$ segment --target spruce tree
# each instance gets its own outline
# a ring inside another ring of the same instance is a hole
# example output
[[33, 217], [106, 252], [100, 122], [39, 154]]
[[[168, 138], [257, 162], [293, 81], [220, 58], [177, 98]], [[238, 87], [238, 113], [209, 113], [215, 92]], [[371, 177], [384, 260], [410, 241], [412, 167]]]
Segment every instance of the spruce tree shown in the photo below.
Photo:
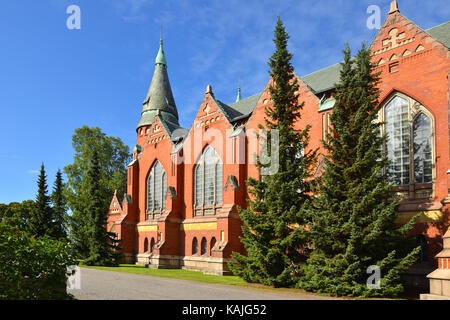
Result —
[[48, 192], [47, 179], [44, 164], [42, 163], [39, 177], [37, 182], [38, 186], [38, 192], [36, 197], [35, 206], [31, 212], [28, 224], [29, 232], [33, 235], [37, 237], [41, 237], [45, 235], [53, 236], [54, 232], [53, 217], [53, 211], [50, 205], [50, 197], [48, 196]]
[[89, 196], [85, 214], [89, 228], [87, 233], [88, 241], [89, 254], [87, 258], [84, 262], [88, 265], [115, 266], [119, 264], [120, 254], [118, 248], [118, 242], [120, 241], [115, 239], [115, 234], [107, 231], [107, 215], [108, 211], [104, 208], [101, 190], [101, 169], [99, 163], [98, 153], [94, 148], [87, 175]]
[[[332, 125], [331, 132], [323, 143], [326, 150], [325, 166], [311, 218], [310, 237], [314, 249], [303, 271], [304, 275], [297, 286], [310, 291], [326, 293], [338, 296], [394, 296], [402, 291], [401, 276], [416, 259], [419, 248], [413, 249], [408, 241], [407, 233], [413, 226], [415, 218], [402, 227], [395, 225], [398, 203], [393, 197], [393, 186], [389, 183], [385, 169], [388, 161], [382, 150], [387, 137], [380, 134], [381, 123], [377, 122], [379, 89], [379, 73], [375, 73], [370, 51], [364, 45], [353, 60], [348, 45], [344, 51], [345, 57], [335, 95], [336, 101], [330, 120]], [[381, 289], [368, 289], [367, 282], [369, 277], [368, 268], [377, 265], [381, 271]]]
[[[300, 131], [295, 128], [295, 124], [300, 118], [300, 112], [304, 104], [299, 102], [299, 87], [291, 61], [293, 55], [289, 52], [287, 47], [289, 37], [280, 18], [278, 17], [274, 41], [277, 49], [268, 62], [271, 69], [269, 73], [273, 82], [269, 88], [273, 104], [265, 106], [265, 128], [267, 132], [267, 140], [266, 147], [272, 150], [272, 137], [277, 129], [279, 136], [278, 147], [276, 151], [279, 160], [278, 171], [274, 174], [263, 176], [261, 180], [250, 178], [247, 182], [252, 199], [248, 199], [248, 205], [246, 209], [239, 208], [242, 224], [243, 236], [241, 240], [248, 255], [242, 255], [235, 252], [232, 255], [233, 260], [229, 265], [232, 272], [249, 282], [256, 282], [278, 287], [294, 285], [298, 276], [298, 264], [305, 260], [305, 256], [299, 252], [306, 246], [305, 218], [310, 197], [311, 186], [309, 181], [311, 169], [315, 160], [315, 151], [309, 151], [305, 155], [304, 151], [307, 146], [309, 126]], [[257, 164], [260, 172], [269, 165], [263, 164], [259, 156]]]
[[67, 239], [66, 227], [67, 215], [67, 204], [65, 198], [63, 194], [63, 181], [62, 174], [59, 169], [56, 174], [53, 190], [51, 197], [52, 205], [53, 203], [54, 222], [53, 220], [54, 226], [54, 236], [58, 239]]

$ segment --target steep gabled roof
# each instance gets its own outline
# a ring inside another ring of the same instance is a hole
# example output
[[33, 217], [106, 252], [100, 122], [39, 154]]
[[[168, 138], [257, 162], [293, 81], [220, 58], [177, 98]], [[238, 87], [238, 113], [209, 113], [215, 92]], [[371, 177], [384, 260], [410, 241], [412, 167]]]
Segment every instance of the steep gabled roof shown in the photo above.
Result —
[[316, 95], [322, 92], [330, 90], [334, 88], [336, 83], [339, 82], [341, 66], [339, 62], [336, 64], [321, 70], [312, 73], [308, 75], [304, 76], [300, 78], [303, 82], [311, 88]]
[[249, 116], [253, 111], [262, 93], [257, 94], [242, 100], [236, 102], [230, 105], [228, 105], [216, 99], [215, 100], [217, 104], [221, 110], [225, 115], [230, 123], [231, 123], [243, 117]]
[[[315, 94], [318, 94], [335, 88], [335, 83], [338, 83], [340, 78], [340, 73], [341, 67], [340, 63], [336, 64], [299, 78], [313, 90]], [[450, 48], [450, 21], [445, 23], [427, 30], [425, 30], [429, 35], [435, 39], [440, 42], [448, 48]]]

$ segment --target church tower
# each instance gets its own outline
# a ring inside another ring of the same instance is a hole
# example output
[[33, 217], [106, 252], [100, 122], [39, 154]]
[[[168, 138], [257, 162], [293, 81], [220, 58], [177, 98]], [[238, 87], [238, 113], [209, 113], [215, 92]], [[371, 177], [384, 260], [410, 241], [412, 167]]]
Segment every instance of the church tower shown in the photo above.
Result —
[[179, 121], [177, 109], [170, 85], [167, 69], [167, 63], [163, 48], [163, 40], [161, 34], [160, 46], [159, 51], [155, 60], [155, 67], [153, 77], [147, 94], [142, 106], [141, 118], [137, 126], [136, 130], [145, 126], [151, 126], [154, 121], [155, 115], [159, 113], [159, 117], [165, 121], [177, 126], [179, 126]]

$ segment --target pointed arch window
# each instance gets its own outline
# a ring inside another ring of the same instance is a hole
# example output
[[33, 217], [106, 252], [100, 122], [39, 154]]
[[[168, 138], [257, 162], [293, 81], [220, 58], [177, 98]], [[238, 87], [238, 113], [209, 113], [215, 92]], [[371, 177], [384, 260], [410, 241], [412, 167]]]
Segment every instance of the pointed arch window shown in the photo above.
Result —
[[[223, 200], [223, 164], [221, 159], [212, 147], [208, 146], [206, 148], [198, 161], [194, 170], [194, 188], [195, 194], [194, 199], [196, 208], [205, 207], [213, 207], [212, 211], [202, 211], [201, 215], [206, 214], [214, 214], [215, 212], [214, 208], [222, 204]], [[197, 210], [195, 214], [198, 214]]]
[[194, 237], [192, 244], [192, 255], [197, 255], [198, 253], [198, 241], [196, 237]]
[[434, 159], [433, 161], [434, 146], [433, 127], [434, 120], [431, 113], [423, 106], [418, 102], [411, 98], [402, 94], [395, 94], [384, 106], [381, 113], [384, 123], [383, 127], [388, 136], [385, 150], [390, 163], [387, 168], [388, 179], [396, 185], [396, 190], [405, 199], [427, 199], [432, 196]]
[[207, 255], [207, 250], [208, 246], [206, 238], [202, 238], [201, 245], [201, 255]]
[[147, 213], [160, 212], [164, 210], [165, 206], [165, 201], [167, 190], [167, 176], [165, 171], [163, 167], [159, 161], [157, 161], [152, 167], [148, 176], [147, 181]]

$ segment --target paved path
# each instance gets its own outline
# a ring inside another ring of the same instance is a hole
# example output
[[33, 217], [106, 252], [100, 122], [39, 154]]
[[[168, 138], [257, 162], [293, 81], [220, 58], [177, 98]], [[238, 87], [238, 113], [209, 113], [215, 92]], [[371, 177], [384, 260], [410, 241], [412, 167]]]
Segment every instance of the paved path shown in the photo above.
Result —
[[81, 290], [68, 290], [76, 299], [85, 300], [318, 300], [328, 299], [330, 298], [320, 296], [291, 293], [280, 293], [257, 290], [242, 288], [226, 285], [212, 284], [183, 280], [154, 277], [150, 276], [117, 272], [84, 268], [80, 268], [81, 272]]

